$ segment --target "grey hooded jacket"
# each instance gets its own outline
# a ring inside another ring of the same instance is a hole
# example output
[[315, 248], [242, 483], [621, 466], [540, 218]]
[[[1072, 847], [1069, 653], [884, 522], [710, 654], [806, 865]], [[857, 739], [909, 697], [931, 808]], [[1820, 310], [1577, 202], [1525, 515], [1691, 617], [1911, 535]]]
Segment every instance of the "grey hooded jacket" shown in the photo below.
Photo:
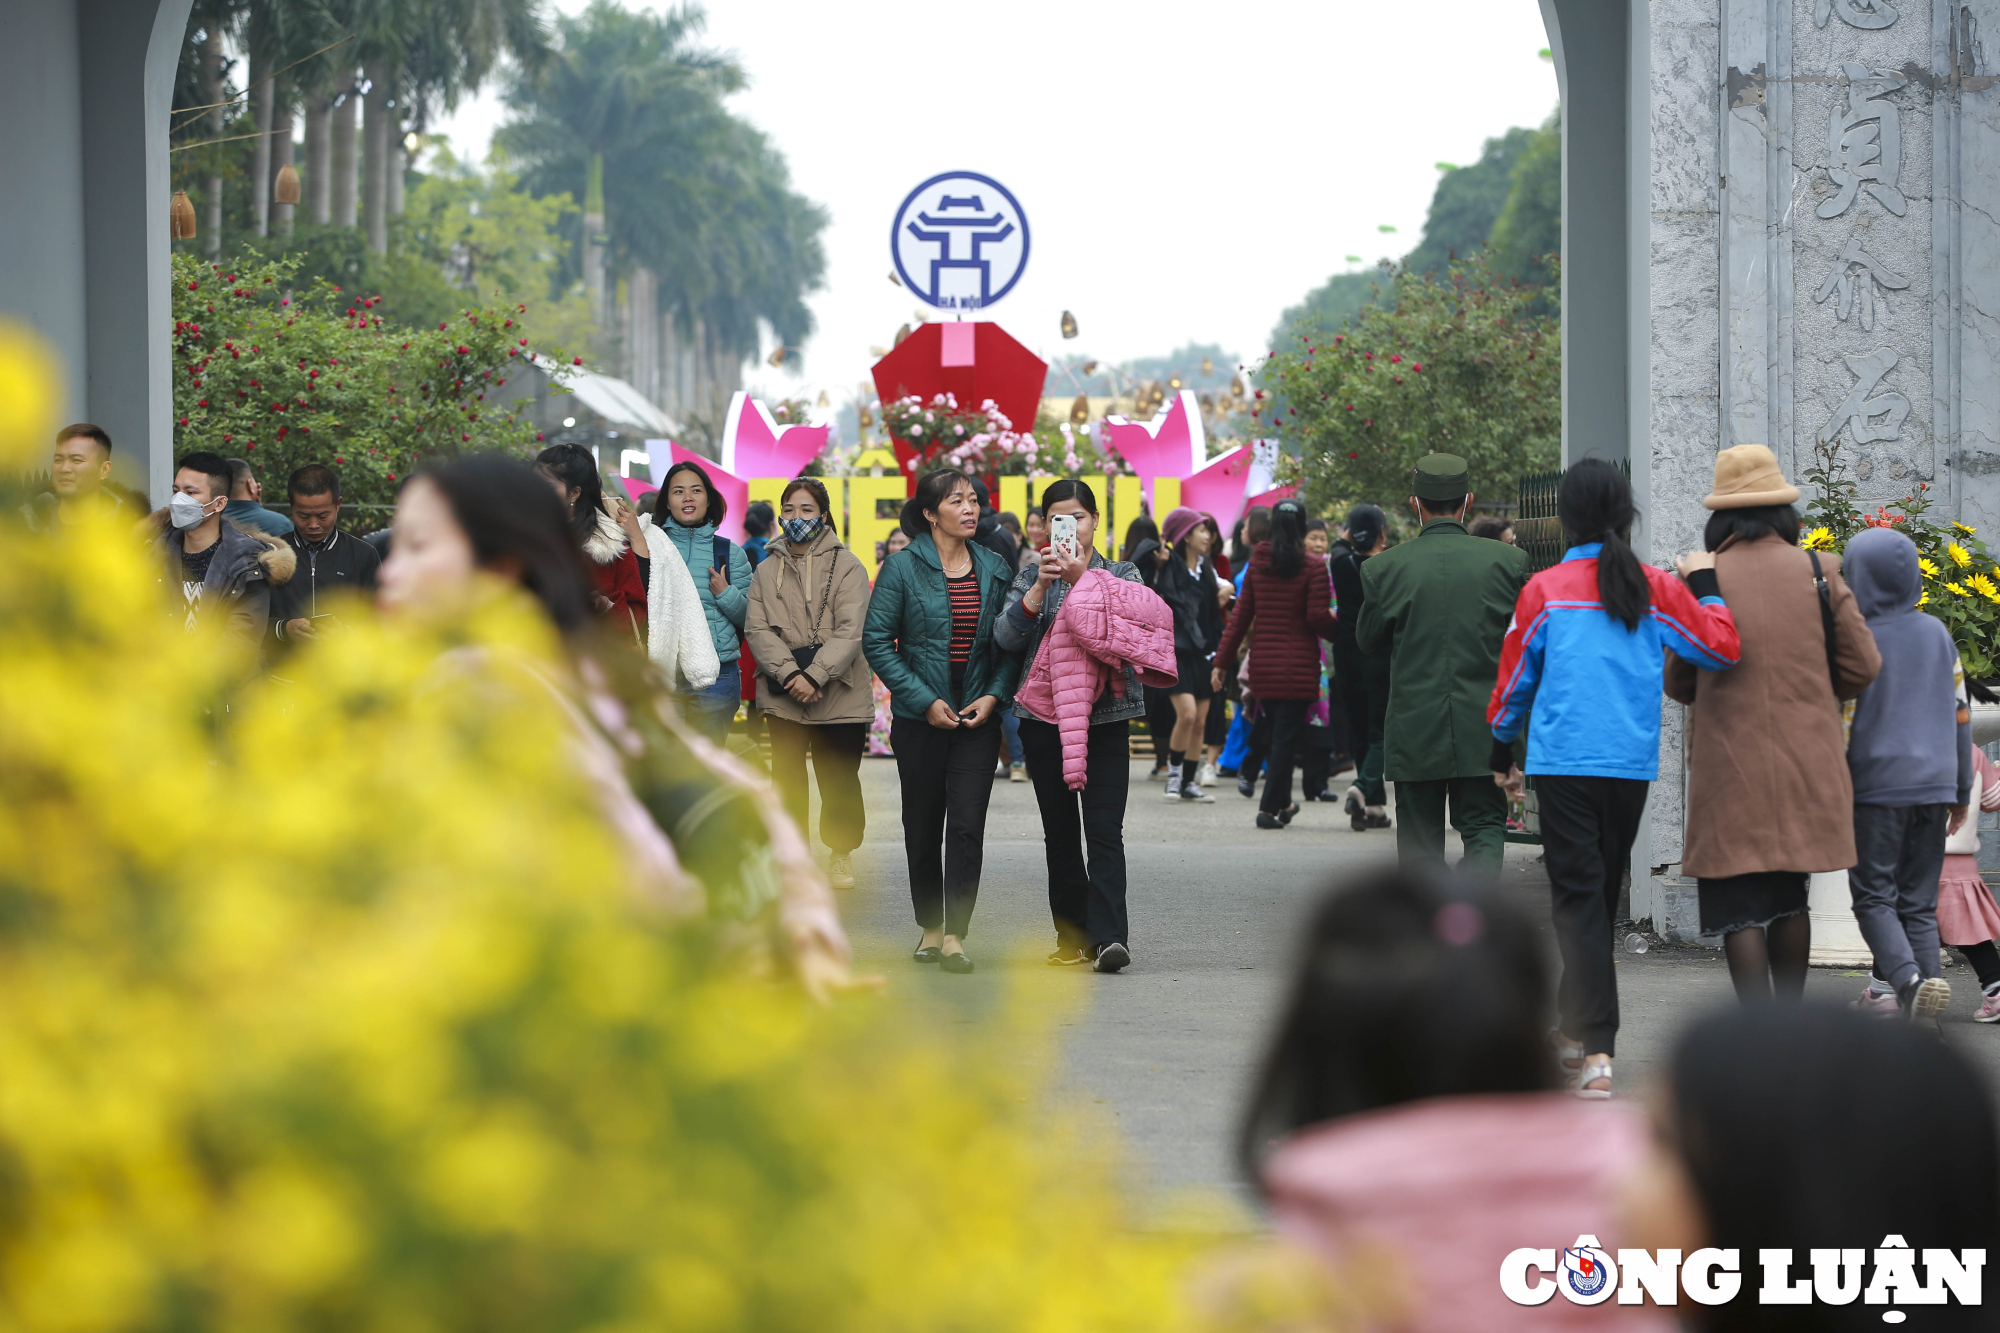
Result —
[[1969, 713], [1961, 705], [1962, 671], [1955, 643], [1942, 622], [1915, 607], [1922, 590], [1917, 548], [1906, 535], [1888, 528], [1873, 528], [1854, 536], [1846, 547], [1841, 570], [1873, 635], [1882, 659], [1881, 672], [1857, 698], [1847, 753], [1856, 804], [1880, 806], [1957, 805], [1968, 801], [1973, 773]]

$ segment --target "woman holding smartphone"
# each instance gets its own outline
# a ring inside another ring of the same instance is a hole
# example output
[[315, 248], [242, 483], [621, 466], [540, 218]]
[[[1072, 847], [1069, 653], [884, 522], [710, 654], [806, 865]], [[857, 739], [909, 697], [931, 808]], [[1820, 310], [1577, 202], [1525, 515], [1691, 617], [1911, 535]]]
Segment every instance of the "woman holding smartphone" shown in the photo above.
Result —
[[914, 911], [923, 934], [912, 957], [954, 973], [971, 973], [975, 965], [962, 946], [976, 901], [983, 858], [984, 824], [1002, 738], [994, 713], [1010, 702], [1019, 674], [1019, 658], [994, 649], [993, 637], [1014, 571], [1009, 560], [973, 542], [981, 510], [971, 479], [957, 469], [943, 468], [924, 475], [902, 513], [902, 528], [911, 536], [908, 548], [881, 566], [865, 620], [861, 644], [869, 665], [891, 693], [891, 742], [901, 783], [903, 823]]
[[[1089, 964], [1098, 972], [1115, 973], [1130, 964], [1126, 859], [1121, 835], [1130, 785], [1129, 722], [1145, 713], [1144, 689], [1129, 663], [1123, 691], [1107, 691], [1092, 704], [1089, 721], [1086, 786], [1072, 791], [1066, 780], [1058, 719], [1029, 712], [1016, 700], [1029, 779], [1034, 785], [1044, 827], [1050, 908], [1058, 940], [1047, 960], [1053, 966]], [[1109, 562], [1094, 549], [1098, 515], [1096, 498], [1088, 484], [1065, 478], [1049, 484], [1042, 497], [1050, 526], [1050, 544], [1036, 566], [1017, 575], [994, 639], [1001, 650], [1018, 654], [1023, 667], [1033, 662], [1070, 589], [1092, 569], [1145, 586], [1138, 567], [1128, 561]]]

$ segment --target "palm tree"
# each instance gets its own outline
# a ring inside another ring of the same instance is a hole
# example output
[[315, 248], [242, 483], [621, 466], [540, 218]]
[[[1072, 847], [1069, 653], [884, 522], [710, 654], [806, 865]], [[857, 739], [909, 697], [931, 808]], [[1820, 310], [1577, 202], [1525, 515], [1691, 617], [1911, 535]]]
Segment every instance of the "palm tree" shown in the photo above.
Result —
[[728, 112], [721, 98], [743, 85], [741, 69], [694, 44], [702, 25], [701, 11], [686, 7], [663, 18], [629, 13], [599, 0], [581, 16], [558, 24], [559, 50], [539, 77], [517, 79], [509, 98], [520, 116], [501, 130], [496, 142], [522, 166], [523, 185], [538, 194], [566, 192], [585, 201], [576, 256], [601, 333], [612, 326], [610, 269], [615, 264], [628, 274], [625, 332], [627, 372], [638, 387], [671, 411], [716, 422], [740, 376], [742, 360], [757, 349], [760, 324], [769, 324], [786, 346], [796, 346], [812, 329], [804, 298], [823, 275], [823, 211], [791, 190], [783, 160], [762, 136]]

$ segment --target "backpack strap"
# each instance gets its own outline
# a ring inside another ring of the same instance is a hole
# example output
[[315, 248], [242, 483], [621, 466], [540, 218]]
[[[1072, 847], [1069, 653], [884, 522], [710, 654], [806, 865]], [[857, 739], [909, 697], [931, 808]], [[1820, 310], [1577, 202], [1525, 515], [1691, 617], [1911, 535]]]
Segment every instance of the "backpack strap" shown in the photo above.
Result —
[[1835, 627], [1829, 586], [1816, 551], [1808, 551], [1819, 602], [1823, 631], [1825, 652], [1833, 691], [1838, 703], [1843, 681], [1837, 658]]

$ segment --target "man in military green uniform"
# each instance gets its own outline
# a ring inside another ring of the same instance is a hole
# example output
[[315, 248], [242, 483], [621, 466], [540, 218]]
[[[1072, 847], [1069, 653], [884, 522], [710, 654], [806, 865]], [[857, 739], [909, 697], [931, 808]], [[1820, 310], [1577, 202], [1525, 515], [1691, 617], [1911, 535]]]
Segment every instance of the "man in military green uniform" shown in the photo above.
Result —
[[1499, 872], [1505, 848], [1506, 794], [1493, 783], [1489, 763], [1493, 743], [1485, 712], [1495, 684], [1502, 645], [1518, 595], [1527, 578], [1527, 555], [1514, 545], [1469, 537], [1464, 521], [1472, 500], [1463, 457], [1432, 453], [1416, 466], [1411, 503], [1422, 525], [1419, 535], [1367, 560], [1360, 569], [1366, 597], [1355, 635], [1362, 652], [1390, 653], [1390, 686], [1385, 731], [1385, 778], [1394, 784], [1399, 858], [1405, 865], [1426, 861], [1443, 864], [1446, 813], [1465, 844], [1461, 869], [1491, 877]]

